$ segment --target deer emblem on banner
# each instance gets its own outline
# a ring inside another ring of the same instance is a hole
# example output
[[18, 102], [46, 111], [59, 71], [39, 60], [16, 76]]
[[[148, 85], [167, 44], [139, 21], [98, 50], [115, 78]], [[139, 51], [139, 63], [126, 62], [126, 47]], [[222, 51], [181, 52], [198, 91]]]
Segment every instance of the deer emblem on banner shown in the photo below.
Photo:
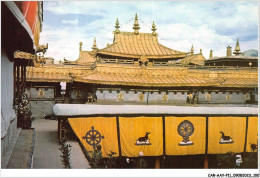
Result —
[[150, 140], [148, 137], [149, 134], [152, 134], [150, 132], [146, 132], [145, 136], [143, 137], [138, 138], [136, 141], [135, 145], [151, 145]]

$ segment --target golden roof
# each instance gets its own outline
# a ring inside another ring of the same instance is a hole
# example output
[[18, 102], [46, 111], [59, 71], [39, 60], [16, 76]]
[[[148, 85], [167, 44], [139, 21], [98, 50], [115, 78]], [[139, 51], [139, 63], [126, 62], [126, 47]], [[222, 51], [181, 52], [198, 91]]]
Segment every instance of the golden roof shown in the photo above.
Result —
[[171, 49], [159, 44], [157, 37], [157, 36], [152, 35], [152, 33], [140, 33], [137, 35], [134, 34], [134, 32], [120, 32], [119, 34], [115, 33], [114, 36], [114, 43], [105, 48], [98, 51], [97, 54], [101, 54], [117, 56], [124, 57], [140, 58], [140, 56], [146, 56], [151, 59], [151, 58], [155, 59], [160, 58], [160, 59], [167, 58], [177, 58], [186, 57], [186, 53]]
[[73, 81], [73, 77], [72, 76], [80, 75], [88, 73], [88, 72], [92, 69], [85, 66], [73, 66], [59, 65], [54, 64], [50, 65], [46, 65], [39, 67], [27, 67], [26, 77], [26, 81], [33, 82], [71, 82]]
[[164, 67], [150, 67], [130, 66], [115, 64], [98, 64], [94, 69], [90, 67], [75, 65], [45, 65], [41, 67], [27, 67], [27, 81], [32, 82], [73, 82], [73, 81], [85, 83], [95, 84], [129, 86], [152, 87], [185, 87], [194, 86], [201, 87], [205, 86], [210, 87], [250, 87], [258, 87], [258, 74], [257, 70], [219, 70], [217, 71], [208, 69], [200, 70], [194, 70], [183, 67], [170, 66]]
[[93, 54], [94, 56], [93, 52], [85, 51], [80, 51], [79, 54], [79, 58], [75, 61], [71, 61], [67, 60], [66, 59], [65, 64], [68, 64], [81, 65], [92, 64], [96, 62], [95, 56], [94, 58]]
[[202, 54], [195, 54], [188, 56], [185, 58], [181, 59], [178, 63], [180, 63], [185, 66], [190, 64], [191, 63], [197, 65], [204, 65], [204, 61], [206, 60]]
[[183, 86], [181, 87], [190, 86], [204, 86], [227, 87], [257, 87], [258, 85], [257, 72], [243, 71], [221, 71], [199, 70], [189, 70], [188, 68], [178, 67], [159, 67], [155, 68], [153, 67], [148, 68], [134, 67], [128, 67], [116, 65], [111, 66], [102, 65], [98, 65], [93, 71], [86, 74], [75, 76], [74, 81], [86, 83], [91, 83], [109, 85], [141, 86], [156, 87], [170, 87]]

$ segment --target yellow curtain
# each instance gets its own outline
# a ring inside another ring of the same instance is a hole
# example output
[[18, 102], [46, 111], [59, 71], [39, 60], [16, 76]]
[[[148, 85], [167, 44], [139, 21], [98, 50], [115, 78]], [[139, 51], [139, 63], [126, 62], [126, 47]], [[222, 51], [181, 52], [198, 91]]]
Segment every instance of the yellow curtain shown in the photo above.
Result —
[[[155, 156], [162, 155], [163, 153], [163, 143], [162, 122], [162, 117], [119, 117], [120, 132], [121, 148], [122, 156], [136, 157], [139, 156], [139, 152], [142, 151], [144, 156]], [[148, 145], [136, 145], [136, 144], [143, 143], [138, 141], [143, 139], [139, 137], [145, 137], [147, 131], [148, 133], [149, 131], [148, 139], [149, 137]]]
[[104, 139], [101, 138], [101, 140], [100, 144], [102, 147], [102, 154], [104, 157], [108, 157], [107, 154], [109, 154], [111, 150], [112, 151], [118, 153], [114, 156], [119, 156], [118, 146], [117, 131], [116, 118], [114, 117], [91, 117], [87, 118], [69, 118], [68, 120], [74, 132], [83, 144], [87, 151], [93, 151], [93, 147], [87, 143], [86, 139], [82, 138], [85, 137], [87, 132], [91, 130], [92, 130], [92, 126], [95, 128], [93, 129], [97, 131], [102, 135], [100, 136], [104, 136]]
[[[224, 154], [230, 151], [231, 152], [237, 153], [245, 151], [244, 150], [245, 139], [246, 121], [246, 117], [209, 117], [208, 126], [209, 131], [208, 134], [208, 153], [211, 154]], [[222, 135], [220, 132], [223, 132], [226, 137], [223, 141], [221, 141]], [[232, 137], [229, 140], [228, 137]]]
[[[186, 155], [199, 154], [203, 154], [205, 153], [206, 133], [206, 118], [204, 117], [166, 117], [165, 120], [165, 142], [166, 150], [165, 150], [167, 155]], [[182, 144], [178, 145], [183, 141], [183, 137], [178, 134], [178, 127], [184, 120], [188, 120], [188, 121], [193, 124], [194, 130], [193, 134], [189, 137], [189, 139], [193, 144], [188, 145]]]
[[253, 152], [254, 147], [253, 145], [251, 149], [251, 145], [253, 144], [257, 145], [258, 137], [258, 117], [249, 117], [248, 120], [248, 128], [247, 139], [246, 152]]

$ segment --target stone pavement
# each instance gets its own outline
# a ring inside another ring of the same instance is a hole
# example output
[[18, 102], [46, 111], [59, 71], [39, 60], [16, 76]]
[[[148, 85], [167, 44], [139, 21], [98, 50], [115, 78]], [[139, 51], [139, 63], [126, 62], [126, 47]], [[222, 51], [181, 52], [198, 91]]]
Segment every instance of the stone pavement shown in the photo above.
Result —
[[70, 159], [71, 167], [72, 169], [76, 168], [74, 169], [85, 169], [90, 168], [89, 164], [78, 142], [74, 141], [68, 141], [68, 145], [69, 143], [72, 147]]
[[32, 167], [32, 157], [34, 149], [35, 134], [35, 130], [33, 129], [18, 129], [20, 130], [19, 135], [15, 143], [15, 145], [14, 147], [10, 147], [10, 153], [7, 154], [11, 154], [10, 155], [9, 159], [3, 160], [5, 161], [1, 162], [5, 164], [1, 167], [3, 168], [12, 169], [27, 169]]
[[[35, 128], [36, 136], [35, 141], [35, 145], [33, 157], [33, 169], [45, 168], [48, 169], [61, 169], [64, 167], [61, 163], [61, 159], [60, 157], [61, 153], [59, 149], [60, 147], [57, 137], [57, 126], [58, 122], [55, 120], [37, 119], [32, 122], [32, 128]], [[83, 168], [90, 168], [88, 163], [79, 145], [76, 141], [69, 141], [71, 142], [67, 142], [72, 146], [71, 156], [70, 157], [71, 167], [75, 169]]]

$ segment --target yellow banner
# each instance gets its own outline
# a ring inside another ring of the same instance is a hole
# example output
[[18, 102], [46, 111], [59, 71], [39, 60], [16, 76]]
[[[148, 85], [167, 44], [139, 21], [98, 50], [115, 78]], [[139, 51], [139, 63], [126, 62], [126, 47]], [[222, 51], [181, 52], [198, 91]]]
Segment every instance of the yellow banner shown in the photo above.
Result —
[[224, 154], [228, 152], [230, 152], [239, 153], [244, 151], [245, 138], [246, 122], [246, 117], [209, 117], [208, 126], [209, 131], [208, 134], [208, 153], [211, 154]]
[[93, 151], [93, 149], [92, 145], [95, 144], [100, 144], [102, 147], [102, 153], [103, 157], [108, 157], [107, 154], [109, 154], [111, 150], [112, 151], [118, 153], [114, 156], [119, 156], [117, 136], [117, 132], [116, 117], [91, 117], [87, 118], [69, 118], [68, 120], [74, 132], [83, 144], [87, 151]]
[[204, 154], [205, 152], [206, 134], [206, 118], [204, 117], [166, 117], [165, 120], [165, 137], [166, 155], [185, 155], [200, 154]]
[[122, 156], [137, 157], [139, 156], [139, 152], [143, 152], [144, 157], [145, 156], [155, 156], [162, 155], [163, 153], [163, 146], [162, 117], [129, 117], [131, 118], [125, 117], [119, 117], [120, 132], [121, 148]]
[[249, 117], [248, 120], [248, 128], [247, 139], [246, 152], [256, 152], [257, 148], [256, 146], [258, 142], [258, 117]]

